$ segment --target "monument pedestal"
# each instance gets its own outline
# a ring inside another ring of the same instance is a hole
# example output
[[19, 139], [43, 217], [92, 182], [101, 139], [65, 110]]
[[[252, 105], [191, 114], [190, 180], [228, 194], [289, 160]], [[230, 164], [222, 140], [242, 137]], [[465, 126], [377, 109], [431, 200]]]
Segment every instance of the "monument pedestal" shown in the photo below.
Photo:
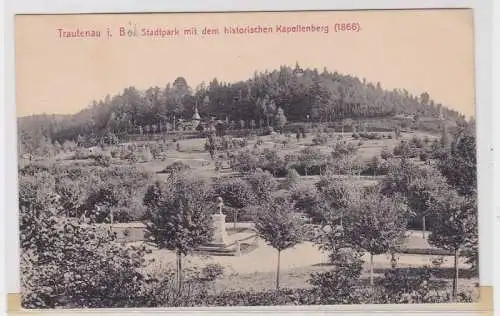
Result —
[[214, 229], [214, 234], [212, 242], [212, 244], [216, 245], [225, 246], [227, 245], [227, 234], [226, 230], [225, 221], [226, 215], [222, 214], [214, 214], [213, 216], [212, 214]]

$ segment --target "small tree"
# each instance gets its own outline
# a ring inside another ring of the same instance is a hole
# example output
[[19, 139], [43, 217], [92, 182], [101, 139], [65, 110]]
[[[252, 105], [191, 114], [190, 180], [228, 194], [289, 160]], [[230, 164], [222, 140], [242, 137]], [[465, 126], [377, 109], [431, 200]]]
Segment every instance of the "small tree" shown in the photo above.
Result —
[[334, 177], [331, 173], [322, 177], [317, 184], [319, 195], [319, 199], [323, 201], [324, 208], [322, 214], [323, 219], [327, 218], [331, 219], [335, 218], [340, 220], [340, 226], [343, 226], [343, 217], [347, 207], [351, 204], [357, 202], [360, 198], [360, 191], [356, 185], [348, 181]]
[[205, 182], [187, 174], [178, 175], [174, 173], [165, 183], [157, 182], [149, 187], [144, 198], [144, 203], [147, 208], [146, 220], [147, 236], [149, 240], [153, 242], [160, 248], [175, 251], [177, 255], [177, 278], [179, 293], [182, 288], [182, 256], [187, 254], [198, 246], [211, 240], [213, 233], [212, 222], [207, 204], [213, 197]]
[[318, 209], [317, 205], [318, 199], [318, 192], [314, 184], [308, 182], [302, 181], [299, 179], [294, 182], [290, 186], [287, 198], [294, 203], [296, 209], [305, 212], [315, 219], [315, 213]]
[[454, 268], [455, 272], [453, 281], [452, 292], [452, 297], [455, 301], [457, 294], [459, 271], [458, 262], [459, 252], [472, 243], [477, 245], [477, 202], [475, 196], [466, 197], [460, 196], [456, 191], [451, 191], [447, 194], [437, 196], [434, 201], [432, 209], [433, 224], [431, 228], [431, 233], [429, 237], [429, 243], [438, 247], [452, 251], [454, 254]]
[[236, 228], [236, 224], [238, 215], [238, 211], [251, 204], [255, 202], [255, 196], [252, 190], [250, 183], [240, 178], [232, 178], [228, 179], [220, 179], [214, 183], [214, 193], [218, 196], [222, 197], [225, 205], [229, 207], [234, 208], [234, 228]]
[[302, 235], [301, 224], [299, 218], [293, 214], [294, 205], [284, 201], [277, 201], [275, 200], [268, 204], [264, 205], [255, 217], [255, 227], [260, 237], [261, 237], [270, 245], [278, 251], [277, 262], [276, 289], [279, 290], [280, 260], [281, 252], [286, 249], [293, 247], [301, 241]]
[[470, 195], [477, 190], [477, 170], [476, 147], [476, 138], [473, 126], [466, 126], [460, 128], [459, 132], [453, 137], [451, 148], [444, 153], [438, 162], [438, 168], [446, 178], [449, 184], [453, 186], [462, 195]]
[[394, 131], [395, 135], [395, 139], [399, 139], [401, 136], [401, 128], [399, 127], [395, 127]]
[[438, 170], [430, 167], [426, 168], [421, 168], [418, 176], [413, 177], [408, 185], [407, 202], [414, 214], [420, 217], [422, 221], [422, 235], [424, 239], [427, 228], [426, 221], [427, 216], [432, 210], [432, 206], [436, 197], [443, 195], [447, 195], [451, 188], [447, 184], [445, 179]]
[[322, 161], [326, 160], [326, 159], [325, 155], [321, 153], [321, 151], [317, 148], [312, 148], [309, 147], [302, 149], [297, 157], [297, 159], [299, 162], [301, 166], [303, 166], [306, 177], [308, 174], [310, 169], [316, 165], [320, 165]]
[[406, 229], [406, 216], [407, 218], [406, 206], [398, 198], [390, 199], [383, 196], [376, 191], [372, 191], [365, 194], [362, 199], [349, 205], [346, 216], [343, 223], [343, 237], [347, 243], [364, 250], [370, 254], [370, 283], [373, 287], [373, 256], [376, 255], [386, 253], [404, 240]]
[[262, 171], [261, 169], [257, 169], [256, 171], [248, 175], [247, 179], [251, 186], [256, 198], [256, 202], [264, 204], [272, 201], [274, 191], [278, 188], [278, 184], [274, 177], [270, 173], [266, 171]]

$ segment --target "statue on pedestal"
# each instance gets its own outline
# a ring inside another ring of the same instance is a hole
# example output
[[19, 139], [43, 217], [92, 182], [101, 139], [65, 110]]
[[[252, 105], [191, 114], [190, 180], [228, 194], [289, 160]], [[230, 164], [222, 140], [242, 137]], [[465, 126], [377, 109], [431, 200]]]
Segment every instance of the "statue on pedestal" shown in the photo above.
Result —
[[221, 197], [217, 197], [217, 203], [218, 213], [212, 215], [214, 227], [214, 238], [213, 243], [223, 245], [227, 244], [226, 243], [227, 236], [225, 224], [225, 217], [227, 216], [222, 213], [222, 209], [224, 205]]
[[217, 197], [217, 207], [219, 212], [218, 214], [222, 215], [223, 213], [222, 214], [222, 209], [224, 205], [222, 197], [218, 196], [220, 197]]

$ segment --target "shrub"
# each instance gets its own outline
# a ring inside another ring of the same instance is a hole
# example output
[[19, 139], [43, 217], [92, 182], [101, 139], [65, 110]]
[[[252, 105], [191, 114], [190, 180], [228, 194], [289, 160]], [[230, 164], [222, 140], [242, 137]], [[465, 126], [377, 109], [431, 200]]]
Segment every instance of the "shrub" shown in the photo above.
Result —
[[36, 240], [43, 241], [43, 247], [39, 247], [32, 243], [28, 244], [23, 244], [21, 260], [21, 285], [23, 289], [22, 293], [21, 302], [23, 308], [53, 308], [64, 307], [69, 308], [130, 307], [135, 305], [144, 277], [140, 270], [144, 262], [143, 257], [144, 253], [142, 248], [127, 247], [114, 243], [114, 237], [108, 231], [92, 226], [84, 225], [73, 220], [59, 218], [49, 211], [37, 215], [21, 212], [21, 217], [40, 227], [32, 241]]
[[209, 264], [202, 268], [201, 273], [201, 279], [204, 280], [209, 281], [213, 281], [215, 280], [224, 274], [224, 267], [218, 263], [214, 263], [216, 264]]
[[324, 133], [318, 133], [312, 140], [314, 145], [323, 145], [327, 143], [328, 143], [328, 135]]
[[431, 275], [429, 269], [423, 268], [418, 273], [410, 274], [408, 269], [392, 269], [386, 272], [383, 278], [378, 283], [383, 291], [380, 294], [380, 299], [385, 303], [423, 303], [428, 300], [426, 298], [430, 291], [428, 285]]
[[405, 141], [401, 141], [401, 143], [396, 146], [393, 151], [394, 156], [400, 156], [408, 158], [416, 158], [420, 152], [418, 148], [414, 146], [410, 143]]
[[367, 175], [375, 176], [386, 175], [389, 171], [391, 166], [389, 162], [380, 158], [379, 156], [375, 156], [365, 165], [367, 166], [363, 166], [363, 170], [361, 172], [362, 174]]
[[133, 162], [148, 162], [152, 160], [153, 156], [148, 148], [143, 148], [145, 149], [139, 149], [133, 150], [126, 155], [127, 159]]
[[254, 291], [256, 290], [223, 292], [216, 295], [210, 295], [204, 298], [200, 305], [217, 306], [269, 306], [292, 305], [309, 305], [316, 304], [316, 295], [311, 289], [281, 289], [277, 291]]
[[420, 160], [426, 162], [424, 161], [428, 161], [430, 157], [429, 153], [425, 151], [422, 151], [419, 156]]
[[177, 161], [169, 165], [164, 169], [160, 172], [167, 173], [176, 173], [185, 171], [191, 169], [191, 167], [183, 162], [179, 161]]
[[396, 251], [399, 253], [408, 254], [428, 255], [445, 256], [450, 256], [454, 254], [450, 251], [444, 249], [436, 248], [415, 248], [397, 247]]
[[261, 169], [268, 171], [275, 176], [283, 176], [286, 174], [285, 163], [283, 159], [279, 156], [276, 150], [270, 150], [265, 148], [260, 155], [258, 164]]
[[309, 175], [320, 174], [322, 169], [323, 171], [326, 167], [328, 157], [324, 154], [317, 148], [310, 147], [306, 147], [300, 151], [296, 157], [296, 161], [289, 166], [294, 168], [302, 175]]
[[78, 148], [75, 152], [74, 154], [74, 158], [75, 160], [79, 160], [88, 159], [90, 155], [90, 152], [86, 149], [82, 148]]
[[270, 135], [274, 133], [274, 130], [272, 126], [267, 126], [264, 131], [265, 135]]
[[311, 183], [301, 181], [297, 181], [291, 185], [288, 195], [288, 198], [295, 203], [295, 208], [306, 213], [310, 214], [316, 207], [317, 202], [318, 198], [318, 193], [315, 185]]
[[357, 287], [363, 267], [362, 255], [354, 250], [349, 248], [340, 248], [331, 255], [335, 268], [331, 271], [320, 273], [313, 273], [309, 281], [317, 291], [321, 304], [357, 304], [362, 302]]
[[286, 180], [286, 184], [288, 188], [289, 188], [300, 179], [300, 176], [296, 169], [292, 168], [288, 168], [287, 171]]
[[274, 192], [277, 188], [278, 184], [272, 175], [268, 172], [264, 171], [260, 169], [258, 169], [247, 176], [247, 179], [250, 184], [257, 201], [260, 203], [268, 202], [272, 200]]
[[249, 150], [241, 150], [234, 156], [232, 165], [234, 170], [242, 172], [247, 172], [254, 171], [259, 165], [259, 159], [257, 155]]
[[393, 157], [393, 153], [390, 151], [388, 147], [384, 147], [381, 152], [381, 157], [382, 159], [387, 160]]
[[94, 155], [93, 157], [98, 165], [104, 167], [109, 167], [111, 164], [111, 156], [110, 156], [103, 154], [97, 154], [99, 155]]
[[207, 282], [203, 282], [195, 276], [190, 278], [184, 282], [181, 291], [178, 291], [174, 271], [170, 266], [150, 273], [143, 283], [140, 292], [134, 297], [137, 302], [136, 307], [157, 307], [161, 306], [168, 307], [192, 307], [201, 305], [207, 295]]
[[121, 158], [121, 150], [117, 149], [118, 148], [113, 148], [110, 152], [112, 158], [118, 159]]
[[[410, 303], [446, 303], [451, 302], [451, 295], [447, 292], [442, 292], [443, 283], [432, 279], [432, 271], [427, 267], [415, 269], [400, 268], [402, 269], [392, 269], [386, 272], [383, 278], [378, 282], [376, 289], [377, 295], [371, 300], [375, 303], [389, 304]], [[472, 297], [472, 293], [460, 292], [457, 296], [456, 303], [469, 303], [473, 301]]]
[[420, 138], [416, 136], [413, 136], [410, 142], [413, 147], [419, 148], [419, 149], [424, 147], [425, 146], [425, 142]]
[[337, 142], [333, 148], [333, 150], [331, 154], [332, 157], [337, 158], [345, 156], [350, 156], [354, 154], [358, 151], [357, 147], [351, 143], [347, 144], [344, 142]]

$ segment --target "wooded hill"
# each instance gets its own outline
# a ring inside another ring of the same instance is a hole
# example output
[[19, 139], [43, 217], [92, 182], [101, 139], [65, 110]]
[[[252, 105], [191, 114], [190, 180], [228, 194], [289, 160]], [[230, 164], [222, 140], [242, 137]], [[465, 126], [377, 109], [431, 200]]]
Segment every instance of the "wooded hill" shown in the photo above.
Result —
[[192, 89], [183, 77], [179, 77], [171, 84], [167, 84], [164, 88], [152, 87], [144, 91], [140, 91], [134, 87], [127, 87], [122, 93], [106, 97], [102, 100], [93, 102], [90, 106], [73, 115], [35, 115], [18, 119], [20, 142], [36, 147], [37, 141], [62, 143], [67, 140], [76, 141], [79, 135], [101, 137], [110, 132], [118, 135], [129, 134], [137, 134], [139, 129], [149, 133], [156, 133], [171, 130], [174, 120], [191, 120], [196, 104], [202, 118], [213, 117], [233, 123], [238, 127], [246, 126], [257, 128], [275, 124], [274, 119], [278, 112], [284, 113], [287, 122], [337, 122], [347, 119], [355, 120], [396, 117], [408, 117], [414, 121], [429, 118], [437, 119], [441, 116], [450, 121], [456, 122], [465, 120], [463, 115], [440, 104], [436, 104], [426, 92], [416, 96], [403, 89], [384, 90], [379, 83], [369, 83], [364, 79], [329, 71], [325, 69], [321, 72], [316, 69], [303, 69], [297, 64], [295, 68], [283, 66], [271, 72], [255, 72], [253, 77], [243, 81], [232, 83], [221, 82], [215, 78], [207, 84], [203, 83]]

